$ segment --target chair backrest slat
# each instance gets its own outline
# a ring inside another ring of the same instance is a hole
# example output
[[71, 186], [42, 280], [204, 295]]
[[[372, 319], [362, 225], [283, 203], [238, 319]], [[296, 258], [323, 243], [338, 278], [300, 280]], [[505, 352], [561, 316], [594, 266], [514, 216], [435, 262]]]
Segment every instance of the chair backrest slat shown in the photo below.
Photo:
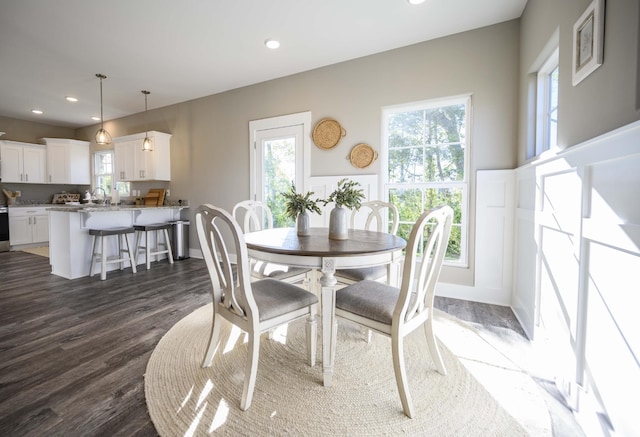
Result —
[[[356, 219], [360, 219], [363, 213], [367, 214], [365, 223], [361, 229], [368, 230], [374, 230], [378, 232], [388, 232], [395, 235], [399, 225], [399, 214], [396, 206], [390, 203], [381, 201], [368, 201], [361, 204], [360, 210], [353, 210], [350, 219], [350, 227], [354, 230], [357, 226]], [[382, 226], [389, 222], [386, 230]]]
[[273, 215], [268, 205], [264, 202], [252, 200], [247, 200], [239, 202], [235, 205], [232, 211], [232, 216], [239, 224], [242, 218], [242, 230], [244, 233], [257, 231], [265, 229], [269, 229], [273, 228]]
[[[212, 283], [212, 294], [214, 303], [220, 303], [228, 310], [241, 317], [250, 319], [259, 317], [256, 303], [253, 297], [251, 286], [248, 252], [242, 231], [236, 220], [228, 212], [209, 204], [196, 208], [196, 227], [202, 252]], [[232, 264], [231, 257], [232, 253], [236, 255], [236, 262]], [[238, 269], [234, 273], [234, 266]]]
[[432, 311], [435, 289], [446, 253], [452, 225], [453, 211], [449, 206], [444, 206], [423, 213], [413, 227], [407, 244], [400, 295], [395, 313], [406, 321], [418, 316], [424, 311]]

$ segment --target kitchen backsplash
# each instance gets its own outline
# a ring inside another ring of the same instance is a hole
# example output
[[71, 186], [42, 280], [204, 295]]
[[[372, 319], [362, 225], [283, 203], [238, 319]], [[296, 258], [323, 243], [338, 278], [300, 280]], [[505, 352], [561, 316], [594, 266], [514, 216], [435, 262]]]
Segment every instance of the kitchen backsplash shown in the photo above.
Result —
[[15, 192], [20, 190], [21, 194], [16, 200], [16, 204], [47, 204], [52, 203], [53, 195], [64, 192], [82, 194], [90, 187], [86, 185], [46, 184], [30, 184], [8, 183], [0, 183], [0, 204], [7, 204], [7, 198], [2, 194], [2, 189]]
[[[16, 204], [30, 205], [31, 204], [51, 204], [55, 194], [64, 193], [62, 192], [80, 194], [80, 199], [84, 199], [84, 193], [91, 188], [89, 185], [44, 184], [32, 184], [4, 183], [0, 182], [0, 205], [7, 205], [7, 200], [4, 194], [2, 194], [2, 188], [13, 192], [20, 191], [21, 195], [16, 200]], [[144, 184], [136, 184], [136, 188], [140, 191], [142, 199], [150, 188], [166, 185], [168, 183], [148, 182]], [[182, 205], [186, 206], [189, 205], [189, 200], [174, 196], [167, 196], [164, 204], [174, 206]], [[123, 196], [121, 198], [122, 203], [135, 203], [136, 199], [134, 196], [129, 197]]]

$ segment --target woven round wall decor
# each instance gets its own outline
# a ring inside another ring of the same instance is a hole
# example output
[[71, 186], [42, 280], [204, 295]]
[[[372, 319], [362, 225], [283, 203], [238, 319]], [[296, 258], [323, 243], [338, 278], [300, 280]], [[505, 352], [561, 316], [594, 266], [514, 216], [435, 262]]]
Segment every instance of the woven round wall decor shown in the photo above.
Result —
[[357, 168], [365, 168], [372, 164], [378, 157], [378, 153], [369, 145], [364, 143], [360, 143], [353, 147], [350, 153], [349, 159], [350, 159], [352, 165]]
[[312, 137], [315, 145], [320, 148], [326, 150], [334, 148], [346, 134], [346, 132], [339, 123], [339, 122], [331, 118], [326, 118], [319, 121], [313, 129]]

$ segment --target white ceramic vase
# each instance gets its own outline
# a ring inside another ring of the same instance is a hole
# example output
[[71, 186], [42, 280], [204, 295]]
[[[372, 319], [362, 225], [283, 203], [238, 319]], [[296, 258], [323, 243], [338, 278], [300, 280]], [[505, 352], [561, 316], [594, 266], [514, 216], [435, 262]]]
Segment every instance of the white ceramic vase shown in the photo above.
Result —
[[298, 214], [297, 221], [297, 236], [310, 236], [310, 220], [308, 212], [305, 212]]
[[336, 207], [330, 212], [329, 233], [329, 238], [336, 240], [344, 240], [348, 239], [348, 215], [349, 209], [342, 207]]

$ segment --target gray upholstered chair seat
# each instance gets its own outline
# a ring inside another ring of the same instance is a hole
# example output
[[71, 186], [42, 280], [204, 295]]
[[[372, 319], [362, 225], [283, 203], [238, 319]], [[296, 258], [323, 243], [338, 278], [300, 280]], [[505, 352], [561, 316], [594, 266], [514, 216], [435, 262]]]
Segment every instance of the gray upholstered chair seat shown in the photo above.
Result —
[[318, 303], [318, 298], [313, 294], [294, 285], [274, 279], [269, 278], [253, 282], [251, 285], [256, 303], [259, 309], [259, 321], [264, 321]]
[[404, 356], [405, 343], [402, 339], [417, 328], [423, 327], [430, 355], [439, 373], [446, 375], [446, 368], [440, 354], [433, 327], [433, 304], [436, 286], [449, 241], [454, 211], [447, 205], [423, 213], [413, 225], [406, 247], [402, 278], [400, 289], [377, 281], [363, 280], [336, 291], [335, 315], [386, 336], [391, 337], [391, 347], [392, 359], [396, 381], [404, 413], [408, 417], [414, 417], [415, 412], [409, 391], [409, 384]]
[[[283, 281], [300, 275], [304, 275], [311, 271], [311, 269], [283, 266], [278, 266], [273, 270], [267, 273], [263, 272], [258, 269], [253, 269], [252, 274], [255, 278], [262, 279], [270, 278], [277, 279]], [[269, 268], [273, 267], [270, 264]]]
[[[350, 228], [355, 229], [359, 228], [369, 230], [374, 230], [378, 232], [388, 232], [393, 235], [396, 234], [399, 224], [399, 213], [396, 206], [390, 203], [376, 200], [362, 203], [361, 208], [352, 210], [350, 221]], [[351, 269], [342, 269], [336, 270], [335, 275], [338, 282], [349, 285], [362, 280], [373, 280], [378, 281], [385, 280], [388, 284], [387, 275], [388, 271], [386, 266], [371, 267]], [[361, 217], [366, 213], [366, 219], [363, 225], [356, 226], [356, 218]]]
[[[399, 297], [400, 289], [383, 283], [370, 280], [364, 280], [338, 290], [336, 294], [336, 307], [357, 315], [386, 324], [390, 325], [392, 322], [393, 313]], [[415, 301], [415, 295], [411, 294], [410, 305]], [[375, 299], [370, 298], [375, 295]]]
[[386, 276], [387, 272], [387, 266], [373, 266], [375, 267], [370, 267], [350, 269], [341, 269], [337, 270], [335, 274], [339, 277], [348, 279], [352, 281], [373, 280], [378, 280]]
[[[379, 282], [364, 280], [348, 286], [337, 291], [336, 296], [336, 307], [350, 312], [382, 323], [389, 324], [391, 323], [393, 311], [398, 300], [399, 293], [399, 289]], [[370, 298], [372, 295], [376, 296], [375, 300]]]
[[211, 367], [215, 354], [219, 351], [221, 326], [225, 319], [247, 333], [248, 353], [244, 375], [244, 383], [240, 405], [241, 410], [246, 411], [252, 403], [257, 374], [261, 335], [286, 324], [302, 318], [306, 319], [306, 337], [309, 365], [313, 367], [315, 363], [317, 336], [316, 318], [318, 299], [314, 294], [296, 286], [273, 278], [258, 280], [252, 283], [248, 251], [242, 230], [233, 216], [226, 211], [209, 204], [197, 207], [195, 217], [198, 239], [211, 281], [211, 292], [213, 304], [212, 328], [202, 366]]

